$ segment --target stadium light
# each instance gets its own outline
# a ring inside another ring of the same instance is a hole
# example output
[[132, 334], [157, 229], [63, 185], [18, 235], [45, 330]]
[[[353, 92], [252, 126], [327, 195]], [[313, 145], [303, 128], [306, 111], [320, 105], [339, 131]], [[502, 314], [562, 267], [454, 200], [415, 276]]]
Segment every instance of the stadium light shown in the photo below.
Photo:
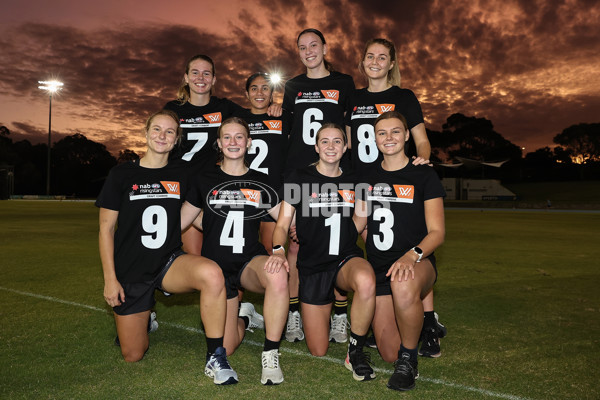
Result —
[[62, 89], [63, 83], [56, 80], [50, 81], [38, 81], [39, 86], [38, 87], [39, 89], [44, 90], [49, 94], [49, 116], [48, 139], [47, 168], [46, 191], [46, 195], [50, 195], [50, 176], [51, 154], [51, 126], [52, 104], [52, 100], [53, 94]]

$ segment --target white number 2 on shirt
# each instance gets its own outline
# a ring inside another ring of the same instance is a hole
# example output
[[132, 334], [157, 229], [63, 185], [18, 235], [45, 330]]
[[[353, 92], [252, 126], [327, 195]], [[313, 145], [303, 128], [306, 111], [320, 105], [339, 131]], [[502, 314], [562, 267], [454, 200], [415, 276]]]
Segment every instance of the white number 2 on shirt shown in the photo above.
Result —
[[243, 234], [244, 215], [243, 211], [229, 211], [226, 218], [220, 238], [220, 244], [223, 246], [227, 246], [232, 247], [233, 254], [240, 254], [243, 252], [243, 248], [245, 244], [245, 240]]
[[267, 143], [263, 140], [259, 139], [253, 139], [252, 144], [249, 150], [248, 149], [248, 154], [257, 154], [249, 168], [263, 173], [268, 174], [268, 168], [264, 167], [259, 167], [266, 158], [268, 154], [268, 147]]
[[141, 235], [141, 241], [146, 248], [153, 249], [158, 249], [165, 243], [167, 236], [167, 219], [168, 219], [166, 210], [162, 206], [155, 205], [147, 207], [142, 216], [142, 227], [145, 232], [149, 233], [149, 235]]

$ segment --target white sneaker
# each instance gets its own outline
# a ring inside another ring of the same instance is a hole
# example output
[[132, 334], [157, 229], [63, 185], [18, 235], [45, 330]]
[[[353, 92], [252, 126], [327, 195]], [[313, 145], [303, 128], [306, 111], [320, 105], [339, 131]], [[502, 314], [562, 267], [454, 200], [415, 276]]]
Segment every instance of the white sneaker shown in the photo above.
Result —
[[289, 311], [288, 316], [287, 325], [285, 334], [285, 338], [288, 342], [292, 342], [302, 341], [304, 338], [303, 328], [302, 321], [299, 311]]
[[267, 351], [262, 351], [262, 368], [261, 383], [264, 385], [276, 385], [282, 383], [284, 379], [279, 363], [279, 353], [277, 349]]
[[347, 317], [347, 314], [335, 315], [335, 313], [331, 319], [330, 331], [329, 338], [330, 342], [344, 343], [348, 341], [347, 331], [349, 324]]
[[226, 385], [238, 383], [238, 377], [236, 373], [229, 364], [226, 355], [226, 350], [222, 347], [218, 347], [213, 355], [211, 355], [206, 364], [205, 369], [205, 374], [213, 379], [214, 383], [218, 385]]
[[244, 302], [246, 303], [241, 303], [239, 311], [239, 317], [248, 317], [249, 321], [248, 327], [246, 329], [247, 331], [254, 332], [254, 329], [264, 329], [264, 320], [263, 316], [256, 312], [254, 305], [252, 303]]
[[152, 311], [150, 315], [150, 318], [148, 326], [148, 333], [150, 333], [155, 332], [158, 328], [158, 322], [156, 319], [156, 312]]

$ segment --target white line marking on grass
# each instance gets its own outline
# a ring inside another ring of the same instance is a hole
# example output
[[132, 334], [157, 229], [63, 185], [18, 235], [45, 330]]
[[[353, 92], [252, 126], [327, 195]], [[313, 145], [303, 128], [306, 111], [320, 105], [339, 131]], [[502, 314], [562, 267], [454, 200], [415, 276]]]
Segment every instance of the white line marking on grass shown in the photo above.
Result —
[[[500, 393], [478, 388], [454, 383], [432, 378], [426, 378], [421, 376], [418, 380], [422, 382], [427, 382], [441, 385], [502, 399], [511, 400], [530, 400], [527, 398], [508, 394]], [[82, 308], [100, 312], [110, 315], [110, 312], [103, 308], [83, 304], [43, 295], [7, 288], [0, 286], [1, 290], [21, 295]], [[344, 361], [339, 359], [326, 356], [321, 357], [317, 357], [305, 352], [293, 349], [285, 348], [281, 348], [280, 351], [285, 353], [322, 360], [343, 366]], [[159, 324], [172, 327], [194, 333], [204, 334], [202, 329], [169, 322], [159, 321]], [[244, 343], [254, 346], [260, 347], [264, 344], [245, 338]], [[374, 371], [392, 375], [393, 370], [374, 367]]]

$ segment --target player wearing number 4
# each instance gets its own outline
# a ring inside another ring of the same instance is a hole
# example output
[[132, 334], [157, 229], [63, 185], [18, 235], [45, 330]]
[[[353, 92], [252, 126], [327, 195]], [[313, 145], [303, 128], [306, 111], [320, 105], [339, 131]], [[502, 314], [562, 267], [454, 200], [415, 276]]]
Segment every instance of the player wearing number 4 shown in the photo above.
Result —
[[196, 219], [202, 208], [203, 214], [201, 221], [205, 236], [202, 254], [218, 263], [224, 276], [227, 293], [227, 314], [224, 341], [228, 354], [232, 354], [243, 340], [248, 320], [238, 316], [238, 289], [242, 288], [257, 293], [264, 293], [264, 306], [265, 340], [262, 356], [262, 371], [261, 382], [266, 385], [283, 383], [283, 376], [279, 363], [279, 346], [288, 311], [289, 294], [288, 289], [288, 271], [284, 268], [267, 267], [268, 253], [259, 241], [260, 218], [269, 211], [276, 215], [278, 202], [277, 195], [268, 185], [266, 175], [248, 168], [245, 162], [245, 155], [251, 143], [247, 124], [241, 118], [231, 117], [223, 122], [219, 129], [217, 142], [222, 158], [221, 163], [192, 182], [190, 193], [182, 209], [182, 224], [189, 224]]
[[[384, 112], [394, 110], [401, 113], [406, 118], [410, 132], [415, 144], [417, 158], [412, 162], [417, 165], [429, 162], [431, 147], [427, 137], [421, 107], [416, 97], [412, 91], [401, 87], [401, 80], [395, 46], [391, 41], [382, 38], [370, 39], [366, 44], [358, 66], [361, 73], [368, 81], [368, 87], [354, 91], [350, 98], [346, 116], [346, 131], [349, 136], [353, 168], [357, 171], [361, 170], [377, 161], [381, 161], [381, 155], [376, 145], [373, 124], [376, 118]], [[419, 354], [428, 357], [439, 357], [441, 353], [438, 339], [445, 334], [445, 328], [435, 319], [433, 291], [423, 299], [425, 310], [425, 323], [422, 335], [423, 340]]]
[[[290, 79], [285, 86], [283, 108], [293, 113], [293, 123], [289, 141], [288, 158], [286, 168], [287, 172], [306, 166], [317, 161], [318, 157], [314, 150], [316, 133], [323, 123], [332, 122], [342, 126], [349, 96], [356, 86], [351, 76], [335, 71], [326, 58], [328, 47], [323, 34], [318, 29], [305, 29], [297, 36], [296, 43], [299, 56], [307, 72]], [[299, 311], [298, 294], [298, 273], [296, 267], [296, 259], [298, 252], [298, 244], [291, 240], [288, 250], [288, 260], [290, 268], [290, 311], [287, 324], [286, 339], [291, 342], [303, 339], [302, 324]], [[332, 330], [338, 327], [338, 333], [332, 332], [332, 340], [343, 342], [347, 340], [346, 326], [347, 322], [345, 306], [347, 302], [343, 300], [344, 307], [336, 307], [332, 326]]]
[[377, 292], [375, 313], [372, 325], [379, 351], [383, 359], [396, 365], [388, 384], [389, 389], [408, 390], [414, 388], [415, 380], [418, 375], [417, 347], [423, 323], [423, 308], [422, 299], [432, 288], [437, 276], [434, 250], [443, 243], [445, 234], [443, 200], [445, 193], [436, 172], [430, 167], [412, 164], [404, 149], [410, 135], [406, 121], [400, 113], [392, 111], [384, 113], [377, 118], [375, 125], [376, 144], [383, 157], [383, 161], [379, 161], [362, 172], [361, 181], [368, 184], [366, 191], [358, 191], [355, 215], [355, 221], [359, 232], [368, 225], [368, 234], [366, 243], [367, 257], [374, 269], [377, 281]]
[[237, 375], [229, 365], [223, 345], [226, 310], [226, 294], [223, 277], [217, 263], [203, 257], [182, 253], [180, 214], [181, 206], [188, 188], [180, 166], [168, 162], [168, 154], [180, 138], [179, 120], [176, 114], [166, 109], [152, 115], [147, 121], [145, 131], [147, 150], [144, 156], [138, 161], [122, 164], [112, 169], [96, 202], [100, 210], [100, 222], [99, 245], [105, 283], [104, 296], [106, 301], [113, 309], [121, 351], [126, 362], [134, 362], [142, 359], [149, 345], [147, 328], [151, 309], [155, 303], [154, 294], [155, 288], [170, 293], [181, 293], [200, 291], [200, 312], [206, 335], [207, 349], [205, 373], [213, 378], [215, 384], [228, 384], [237, 383]]
[[294, 215], [296, 219], [296, 234], [300, 245], [297, 264], [300, 280], [299, 293], [306, 343], [311, 354], [324, 357], [328, 349], [330, 313], [334, 299], [334, 287], [345, 292], [354, 291], [351, 313], [352, 322], [351, 335], [345, 366], [353, 372], [353, 378], [360, 381], [375, 379], [368, 354], [363, 352], [367, 332], [373, 317], [375, 302], [375, 278], [373, 269], [363, 257], [363, 253], [356, 244], [357, 232], [352, 218], [354, 205], [355, 175], [340, 169], [340, 161], [347, 147], [345, 132], [336, 124], [326, 123], [317, 131], [315, 148], [319, 158], [318, 162], [290, 173], [285, 179], [282, 191], [283, 199], [273, 239], [274, 245], [273, 254], [267, 263], [267, 268], [281, 268], [288, 263], [283, 250]]

